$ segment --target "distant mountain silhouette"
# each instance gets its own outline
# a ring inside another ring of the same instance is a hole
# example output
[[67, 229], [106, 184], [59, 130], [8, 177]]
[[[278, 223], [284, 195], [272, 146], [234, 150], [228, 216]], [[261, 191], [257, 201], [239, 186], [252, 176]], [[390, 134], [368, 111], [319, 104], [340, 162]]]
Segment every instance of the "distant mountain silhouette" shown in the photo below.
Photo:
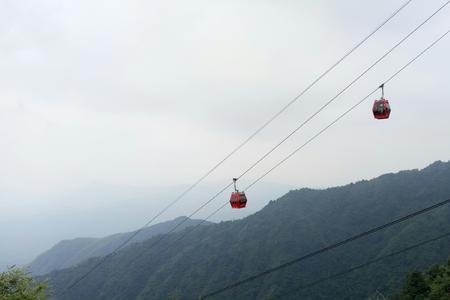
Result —
[[[40, 275], [48, 273], [55, 270], [58, 270], [74, 266], [85, 260], [91, 258], [104, 256], [110, 253], [132, 235], [134, 232], [120, 233], [101, 238], [79, 238], [61, 241], [49, 250], [40, 255], [33, 261], [29, 264], [28, 269], [35, 275]], [[146, 228], [135, 237], [130, 243], [142, 242], [155, 236], [169, 232], [172, 228], [187, 217], [180, 217], [173, 220], [160, 223]], [[188, 219], [175, 231], [179, 231], [191, 226], [197, 225], [201, 220]], [[211, 224], [210, 222], [205, 222], [204, 225]]]
[[[45, 276], [53, 287], [56, 300], [71, 300], [79, 299], [102, 300], [126, 299], [131, 300], [158, 299], [195, 299], [200, 295], [346, 238], [380, 225], [450, 197], [450, 163], [437, 162], [424, 169], [405, 171], [394, 174], [387, 174], [371, 180], [365, 180], [344, 186], [319, 190], [305, 189], [293, 190], [277, 200], [271, 202], [260, 211], [241, 220], [223, 222], [200, 227], [182, 240], [178, 238], [186, 231], [181, 231], [168, 236], [154, 247], [155, 238], [130, 246], [109, 259], [78, 285], [66, 293], [61, 294], [67, 286], [97, 263], [98, 259], [90, 259], [72, 268], [53, 272]], [[450, 230], [450, 207], [446, 206], [352, 243], [223, 293], [213, 299], [276, 299], [279, 294], [321, 278], [429, 238], [442, 232]], [[378, 291], [388, 294], [397, 293], [404, 277], [410, 271], [423, 268], [437, 262], [444, 262], [450, 252], [450, 239], [444, 239], [332, 281], [291, 295], [287, 299], [319, 300], [324, 299], [364, 299]]]
[[[93, 183], [73, 189], [55, 192], [32, 193], [25, 191], [4, 192], [0, 188], [0, 198], [14, 208], [13, 212], [0, 209], [0, 240], [4, 241], [0, 248], [0, 271], [10, 265], [26, 266], [39, 255], [60, 241], [80, 237], [101, 237], [120, 232], [128, 232], [144, 224], [166, 205], [174, 200], [190, 186], [186, 185], [152, 186], [133, 186], [114, 184]], [[245, 210], [235, 211], [224, 210], [210, 221], [214, 222], [242, 218], [262, 209], [269, 200], [277, 198], [294, 188], [293, 186], [269, 182], [261, 182], [261, 187], [251, 192], [252, 201]], [[224, 179], [215, 181], [202, 183], [182, 198], [179, 204], [175, 205], [162, 216], [161, 220], [166, 221], [190, 213], [199, 206], [199, 202], [205, 201], [215, 194], [218, 189], [229, 183], [232, 179]], [[203, 215], [207, 215], [217, 207], [210, 206], [202, 210]], [[228, 194], [220, 197], [223, 202], [227, 201]], [[248, 181], [242, 180], [241, 186], [248, 185]]]

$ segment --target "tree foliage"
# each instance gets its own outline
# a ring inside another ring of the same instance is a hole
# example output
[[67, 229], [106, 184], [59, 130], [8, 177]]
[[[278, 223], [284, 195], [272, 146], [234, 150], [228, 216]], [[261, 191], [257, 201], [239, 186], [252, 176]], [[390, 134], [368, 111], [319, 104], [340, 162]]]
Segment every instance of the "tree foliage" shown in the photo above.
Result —
[[47, 299], [46, 290], [46, 284], [42, 282], [38, 282], [34, 279], [28, 274], [21, 270], [13, 267], [6, 271], [7, 272], [0, 273], [0, 300], [42, 300]]
[[450, 300], [450, 258], [446, 264], [440, 265], [435, 265], [425, 272], [414, 272], [408, 275], [403, 287], [402, 292], [393, 299], [398, 300]]

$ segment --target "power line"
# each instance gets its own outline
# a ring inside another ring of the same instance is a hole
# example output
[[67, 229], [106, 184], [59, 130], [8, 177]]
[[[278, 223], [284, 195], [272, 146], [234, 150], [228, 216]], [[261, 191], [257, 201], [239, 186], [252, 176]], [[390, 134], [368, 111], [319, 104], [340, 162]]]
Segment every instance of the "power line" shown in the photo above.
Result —
[[[408, 5], [414, 0], [408, 0], [397, 9], [368, 35], [331, 66], [311, 83], [299, 94], [289, 102], [279, 111], [254, 132], [213, 167], [209, 170], [193, 184], [188, 188], [174, 200], [165, 207], [139, 230], [121, 245], [119, 249], [126, 245], [133, 238], [165, 212], [199, 184], [227, 160], [244, 146], [269, 125], [293, 104], [297, 101], [308, 91], [349, 56], [354, 52], [385, 25], [391, 20]], [[240, 177], [241, 177], [246, 173], [242, 173]]]
[[[385, 58], [423, 26], [450, 3], [450, 0], [449, 0], [428, 17], [391, 48], [371, 65], [367, 68], [343, 89], [308, 118], [273, 147], [256, 161], [239, 176], [236, 178], [240, 179], [250, 171], [254, 168], [268, 156], [309, 122], [348, 89], [368, 72]], [[272, 171], [317, 137], [325, 131], [346, 114], [346, 113], [339, 118], [320, 132], [306, 143], [285, 159], [266, 173], [264, 174], [251, 184], [244, 190], [247, 190]], [[169, 234], [194, 215], [220, 195], [220, 194], [233, 184], [231, 183], [224, 187], [221, 191], [211, 198], [198, 209], [196, 210], [167, 233]], [[224, 205], [207, 217], [208, 218], [216, 213], [226, 205]], [[206, 219], [205, 219], [194, 227], [200, 226]], [[378, 88], [366, 97], [367, 98], [378, 90]], [[413, 60], [415, 60], [424, 53], [422, 53]], [[394, 77], [400, 72], [399, 70]], [[353, 109], [352, 107], [347, 113]], [[386, 83], [391, 80], [389, 79]]]
[[[379, 88], [378, 87], [375, 89], [362, 99], [321, 130], [316, 134], [278, 163], [259, 177], [244, 189], [247, 190], [252, 187], [263, 178], [273, 171], [314, 140], [335, 124], [345, 116], [365, 101], [376, 92]], [[384, 83], [385, 84], [392, 80], [434, 46], [446, 36], [450, 31], [447, 31], [423, 50], [407, 63], [387, 79]], [[202, 225], [208, 220], [228, 205], [228, 201], [227, 201], [196, 225], [189, 228], [176, 240], [173, 243], [177, 242], [185, 237]], [[160, 239], [150, 246], [150, 250], [152, 248], [163, 239], [166, 237], [161, 235]], [[217, 194], [206, 203], [210, 202], [226, 189], [222, 189], [220, 193]], [[183, 223], [195, 213], [201, 209], [197, 209], [194, 213], [180, 223]], [[168, 234], [172, 233], [180, 224], [178, 224], [175, 228], [169, 231]], [[206, 204], [202, 205], [202, 209], [203, 208]], [[231, 186], [231, 182], [228, 186]], [[149, 249], [146, 249], [147, 252]]]
[[263, 160], [280, 146], [293, 135], [297, 132], [302, 128], [327, 107], [352, 86], [358, 81], [373, 68], [391, 53], [408, 39], [423, 26], [430, 20], [450, 3], [450, 1], [448, 1], [443, 5], [416, 27], [403, 38], [372, 64], [354, 79], [314, 113], [304, 121], [284, 138], [254, 163], [245, 171], [237, 178], [239, 179], [259, 164]]
[[[359, 101], [321, 130], [299, 147], [297, 148], [282, 160], [275, 165], [258, 178], [245, 188], [245, 190], [248, 190], [254, 186], [258, 182], [281, 165], [305, 147], [331, 127], [353, 110], [365, 101], [376, 92], [379, 88], [377, 87], [366, 96]], [[407, 63], [387, 79], [384, 83], [386, 84], [392, 80], [408, 67], [420, 58], [424, 54], [437, 44], [440, 41], [450, 32], [450, 30], [442, 35], [423, 50]], [[225, 207], [228, 203], [228, 201], [214, 211], [199, 223], [194, 226], [186, 231], [177, 241], [183, 238], [212, 217]]]
[[[335, 124], [341, 119], [357, 107], [371, 96], [377, 91], [379, 90], [379, 86], [365, 97], [350, 108], [316, 134], [306, 142], [292, 152], [286, 157], [254, 181], [248, 186], [247, 185], [246, 191], [250, 188], [263, 178], [273, 171], [307, 145], [323, 133]], [[442, 35], [436, 40], [427, 47], [415, 57], [385, 81], [383, 84], [386, 84], [392, 80], [405, 69], [413, 63], [425, 53], [445, 37], [450, 31], [450, 30]], [[444, 5], [447, 5], [450, 1], [449, 1]]]
[[362, 269], [391, 257], [396, 256], [423, 246], [432, 243], [450, 236], [450, 231], [449, 233], [443, 234], [433, 238], [429, 239], [394, 252], [384, 255], [372, 260], [368, 261], [367, 262], [348, 269], [338, 273], [322, 278], [297, 288], [275, 296], [275, 299], [285, 297], [291, 295], [300, 291], [320, 284], [327, 281], [346, 275], [360, 269]]
[[[197, 209], [187, 217], [178, 223], [168, 232], [164, 235], [160, 235], [158, 240], [149, 247], [147, 251], [154, 247], [165, 238], [165, 236], [173, 232], [180, 226], [209, 203], [232, 185], [232, 183], [229, 184], [222, 189], [205, 203]], [[103, 257], [90, 269], [82, 276], [81, 276], [66, 288], [63, 294], [75, 286], [87, 277], [113, 255], [117, 253], [119, 246], [113, 252]], [[132, 239], [128, 238], [125, 243], [121, 243], [124, 245]], [[138, 234], [134, 234], [135, 237]]]
[[[289, 102], [279, 111], [246, 139], [219, 162], [179, 196], [147, 223], [144, 227], [146, 227], [166, 211], [194, 188], [227, 160], [244, 146], [260, 132], [270, 124], [293, 104], [297, 101], [308, 91], [324, 77], [342, 62], [362, 45], [407, 6], [414, 0], [408, 0], [397, 9], [368, 35], [358, 43], [335, 63], [331, 66], [310, 84], [299, 94]], [[248, 170], [239, 176], [239, 178], [252, 169], [252, 167]], [[130, 240], [140, 232], [139, 230], [135, 235], [130, 237]], [[126, 244], [130, 241], [125, 241], [124, 244]]]
[[[227, 286], [221, 289], [200, 298], [203, 299], [216, 295], [228, 289], [234, 288], [248, 282], [276, 271], [282, 268], [287, 267], [299, 261], [329, 250], [347, 243], [355, 239], [361, 238], [363, 236], [357, 236], [323, 249], [319, 252], [312, 255], [303, 257], [300, 259], [292, 261], [277, 267], [247, 278], [243, 280]], [[378, 87], [345, 112], [302, 145], [296, 149], [286, 157], [250, 184], [245, 190], [247, 190], [282, 164], [336, 123], [377, 91]], [[437, 10], [403, 39], [392, 48], [374, 64], [371, 66], [334, 97], [309, 118], [305, 122], [311, 119], [333, 101], [349, 87], [360, 78], [369, 70], [402, 43], [439, 12], [450, 3], [450, 1], [447, 1]], [[383, 85], [389, 82], [393, 79], [405, 69], [419, 58], [441, 40], [450, 32], [450, 30], [442, 35], [436, 40], [400, 69], [385, 81]], [[208, 218], [210, 217], [222, 209], [225, 206], [223, 205], [214, 212]], [[380, 227], [373, 230], [378, 231], [385, 228], [385, 226]], [[364, 233], [364, 235], [371, 234], [376, 231], [371, 231]], [[302, 123], [294, 132], [300, 128], [306, 123]], [[446, 204], [450, 201], [450, 199], [443, 202]], [[397, 221], [391, 223], [391, 226], [397, 223]], [[429, 210], [425, 210], [420, 213], [422, 213]], [[288, 137], [292, 135], [291, 133]]]
[[[377, 88], [367, 96], [344, 113], [323, 129], [304, 144], [268, 171], [265, 173], [245, 189], [247, 190], [291, 157], [301, 149], [305, 146], [311, 142], [320, 135], [351, 111], [358, 106], [364, 101], [378, 90]], [[68, 290], [72, 288], [89, 275], [102, 264], [111, 256], [116, 253], [119, 249], [125, 245], [141, 231], [148, 225], [146, 225], [120, 246], [111, 253], [101, 259], [97, 264], [81, 277], [69, 286], [63, 293], [67, 292]], [[424, 50], [417, 56], [393, 75], [387, 80], [384, 82], [386, 83], [390, 81], [395, 77], [402, 71], [416, 60], [431, 48], [438, 42], [447, 35], [450, 31], [448, 31]], [[213, 200], [219, 195], [232, 185], [232, 182], [226, 186], [218, 193], [205, 203], [188, 217], [184, 220], [179, 223], [170, 231], [167, 234], [171, 233], [180, 226], [186, 221], [193, 215], [199, 211]], [[219, 211], [225, 207], [228, 202], [220, 207], [201, 222], [192, 229], [195, 229]], [[448, 0], [440, 9], [433, 14], [433, 16], [445, 6], [450, 3]], [[165, 237], [161, 235], [161, 237], [152, 247]], [[180, 239], [184, 237], [186, 235], [182, 235]], [[189, 233], [193, 231], [193, 230], [186, 232]], [[425, 23], [423, 23], [419, 26], [421, 26]], [[431, 17], [427, 19], [428, 21]]]
[[272, 273], [293, 265], [305, 260], [316, 256], [323, 253], [337, 248], [375, 233], [403, 222], [441, 207], [450, 203], [450, 199], [448, 199], [443, 201], [395, 220], [390, 222], [353, 236], [305, 255], [264, 271], [248, 277], [244, 279], [231, 284], [200, 297], [200, 299], [206, 299], [224, 292], [228, 290], [233, 289], [247, 283], [268, 275]]
[[[341, 63], [391, 20], [414, 0], [408, 0], [398, 8], [386, 19], [384, 21], [352, 48], [342, 57], [312, 82], [299, 94], [289, 102], [279, 111], [254, 132], [220, 161], [209, 170], [194, 183], [185, 190], [151, 219], [146, 224], [136, 231], [117, 247], [114, 250], [114, 251], [101, 259], [99, 263], [68, 287], [67, 290], [72, 288], [96, 269], [107, 259], [128, 244], [147, 227], [185, 196], [187, 194], [197, 186], [220, 166], [243, 147], [249, 142], [258, 134], [276, 119], [293, 104], [296, 102], [308, 91], [324, 77]], [[183, 224], [187, 219], [178, 224], [174, 230]], [[231, 184], [224, 188], [224, 190], [231, 186]], [[200, 209], [209, 203], [210, 201], [203, 205]]]

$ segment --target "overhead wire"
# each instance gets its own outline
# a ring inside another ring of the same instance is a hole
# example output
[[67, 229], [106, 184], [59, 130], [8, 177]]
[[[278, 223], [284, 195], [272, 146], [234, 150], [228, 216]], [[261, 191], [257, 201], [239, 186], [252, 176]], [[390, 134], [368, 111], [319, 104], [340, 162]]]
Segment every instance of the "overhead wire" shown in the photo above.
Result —
[[297, 132], [313, 119], [321, 112], [332, 103], [341, 95], [351, 87], [372, 69], [408, 39], [450, 3], [448, 0], [421, 23], [411, 31], [384, 54], [373, 63], [361, 73], [341, 90], [321, 107], [298, 126], [272, 148], [262, 156], [240, 175], [237, 179], [239, 179], [249, 172], [274, 151]]
[[[444, 8], [450, 3], [450, 0], [449, 0], [435, 11], [397, 43], [371, 65], [360, 74], [353, 80], [343, 89], [308, 118], [292, 131], [284, 138], [263, 155], [249, 167], [238, 176], [237, 179], [241, 179], [245, 175], [254, 168], [297, 132], [328, 106], [360, 79], [369, 71], [379, 63], [409, 38], [429, 21]], [[228, 185], [221, 189], [221, 191], [213, 196], [209, 200], [202, 204], [200, 208], [196, 210], [174, 227], [174, 229], [168, 232], [170, 233], [172, 232], [207, 205], [217, 198], [217, 197], [234, 183], [229, 183]], [[243, 190], [249, 189], [252, 185]]]
[[[289, 154], [289, 155], [250, 184], [246, 189], [247, 190], [254, 186], [260, 180], [278, 167], [299, 151], [305, 147], [315, 139], [327, 130], [345, 116], [366, 100], [380, 88], [376, 88], [366, 96], [342, 114], [332, 122], [299, 147]], [[386, 83], [390, 82], [393, 79], [409, 66], [413, 63], [445, 37], [449, 34], [450, 30], [446, 32], [428, 46], [411, 60], [392, 75], [384, 82]], [[185, 233], [179, 237], [176, 241], [180, 240], [194, 231], [205, 222], [207, 221], [221, 210], [228, 205], [228, 200], [200, 222], [194, 226], [190, 228], [186, 229]]]
[[[354, 52], [400, 12], [414, 0], [408, 0], [398, 8], [386, 19], [351, 49], [347, 53], [309, 84], [304, 90], [289, 102], [279, 111], [254, 132], [246, 139], [209, 170], [193, 184], [184, 191], [157, 214], [140, 229], [138, 230], [126, 240], [120, 248], [124, 246], [137, 235], [146, 227], [148, 226], [186, 195], [211, 174], [220, 166], [249, 142], [258, 134], [276, 119], [293, 104], [297, 101], [308, 91], [349, 56]], [[227, 186], [227, 188], [231, 186], [231, 184]]]
[[365, 268], [369, 266], [380, 262], [392, 257], [405, 253], [434, 242], [441, 240], [450, 236], [450, 232], [428, 239], [397, 251], [386, 254], [381, 256], [377, 258], [347, 269], [342, 271], [320, 279], [314, 281], [291, 290], [285, 292], [278, 295], [274, 295], [272, 299], [280, 299], [285, 297], [299, 292], [302, 290], [307, 289], [331, 280], [348, 274], [361, 269]]
[[[316, 84], [354, 52], [400, 12], [414, 0], [407, 0], [379, 25], [333, 64], [314, 80], [300, 93], [290, 101], [279, 111], [269, 119], [246, 139], [209, 170], [195, 182], [185, 190], [171, 202], [160, 211], [139, 229], [132, 234], [112, 251], [111, 253], [103, 257], [97, 264], [78, 280], [77, 280], [65, 290], [71, 289], [90, 274], [102, 264], [111, 256], [116, 254], [121, 249], [127, 245], [147, 227], [151, 224], [186, 195], [196, 187], [226, 161], [249, 142], [264, 129], [274, 121], [293, 104], [296, 102], [308, 91]], [[181, 226], [187, 219], [178, 224], [174, 230]], [[225, 186], [222, 190], [228, 189], [232, 184]], [[213, 199], [204, 204], [200, 209], [211, 202]]]
[[[352, 111], [379, 90], [379, 87], [377, 87], [342, 114], [335, 119], [325, 127], [292, 152], [255, 180], [248, 185], [244, 190], [247, 191], [253, 187], [257, 183], [266, 176], [280, 166], [322, 134]], [[384, 81], [384, 85], [388, 83], [396, 77], [404, 70], [412, 64], [445, 37], [446, 37], [449, 31], [447, 31], [437, 39], [430, 44], [423, 50], [407, 63], [398, 70], [392, 75]], [[197, 224], [186, 230], [185, 234], [179, 237], [176, 241], [180, 240], [200, 226], [202, 225], [212, 217], [228, 205], [228, 201], [225, 202], [218, 208]], [[447, 4], [450, 3], [448, 0]]]
[[[86, 278], [99, 267], [108, 259], [113, 255], [117, 254], [118, 248], [106, 256], [101, 257], [97, 263], [90, 269], [84, 274], [77, 279], [66, 288], [63, 293], [65, 293]], [[190, 215], [179, 222], [168, 232], [166, 234], [172, 233], [184, 223], [192, 216], [199, 211], [219, 195], [227, 189], [233, 184], [231, 182], [230, 184], [221, 189], [219, 192], [208, 201], [198, 208]], [[164, 239], [166, 235], [159, 235], [159, 239], [150, 246], [147, 251], [151, 249]], [[129, 241], [131, 238], [126, 239]]]
[[[379, 90], [379, 86], [366, 96], [317, 133], [303, 144], [292, 152], [286, 157], [259, 177], [243, 190], [248, 190], [254, 186], [258, 182], [281, 165], [314, 140], [326, 131], [341, 119]], [[447, 35], [450, 31], [447, 31], [422, 51], [406, 64], [385, 81], [383, 84], [387, 84], [405, 69], [419, 58]], [[196, 210], [170, 230], [167, 234], [173, 233], [180, 226], [221, 194], [233, 184], [230, 183], [222, 189], [199, 208]], [[408, 38], [446, 6], [450, 3], [450, 1], [449, 0], [412, 31], [386, 53], [386, 54], [381, 57], [384, 58]], [[175, 242], [180, 240], [195, 230], [228, 205], [228, 201], [226, 202], [197, 224], [187, 229], [185, 233], [180, 236]], [[145, 251], [150, 250], [166, 237], [166, 235], [158, 237], [160, 238]], [[319, 112], [325, 108], [324, 106], [329, 105], [330, 101], [319, 109]], [[246, 174], [249, 170], [248, 168], [239, 178]], [[304, 123], [295, 129], [298, 131], [299, 127], [303, 126], [306, 123]], [[332, 102], [338, 97], [333, 97]], [[377, 62], [378, 63], [383, 59], [378, 59]], [[368, 68], [373, 68], [374, 64], [373, 64]], [[352, 84], [357, 81], [353, 80]], [[317, 111], [313, 116], [317, 115]], [[343, 93], [340, 91], [339, 95]], [[268, 153], [273, 151], [274, 149], [268, 152]], [[252, 168], [256, 166], [255, 163]], [[348, 89], [349, 85], [345, 88]], [[288, 137], [292, 136], [291, 133]]]
[[[379, 90], [379, 86], [371, 92], [361, 100], [351, 107], [337, 118], [312, 137], [306, 142], [292, 152], [282, 160], [275, 165], [267, 171], [246, 187], [247, 190], [254, 186], [258, 182], [289, 159], [299, 151], [331, 127], [353, 110], [375, 93]], [[410, 65], [414, 62], [426, 52], [445, 37], [447, 36], [450, 31], [447, 31], [431, 44], [421, 52], [412, 60], [405, 65], [394, 74], [386, 80], [383, 84], [386, 84], [396, 77], [400, 73]], [[449, 0], [447, 4], [450, 2]]]
[[[237, 179], [241, 178], [254, 168], [268, 156], [303, 127], [328, 106], [379, 63], [409, 38], [429, 21], [444, 8], [450, 3], [450, 0], [449, 0], [435, 11], [411, 31], [391, 48], [367, 68], [320, 108], [304, 121], [284, 138], [274, 146], [241, 174]], [[243, 190], [247, 191], [263, 178], [289, 159], [336, 123], [342, 118], [372, 95], [379, 90], [379, 86], [377, 88], [355, 105], [324, 128], [302, 145], [250, 184]], [[188, 216], [175, 225], [167, 234], [168, 235], [172, 233], [193, 216], [214, 200], [232, 185], [234, 183], [229, 183], [217, 193]], [[389, 82], [408, 66], [412, 63], [446, 35], [446, 33], [434, 42], [417, 56], [383, 83], [385, 84]], [[228, 202], [227, 202], [214, 211], [200, 222], [186, 231], [186, 235], [193, 231], [226, 206]], [[166, 235], [161, 237], [145, 250], [150, 250], [158, 244], [161, 240], [165, 239]], [[178, 240], [185, 238], [182, 234]]]
[[[378, 86], [367, 95], [339, 116], [317, 133], [279, 162], [255, 180], [244, 189], [248, 191], [251, 188], [258, 182], [270, 173], [280, 166], [297, 153], [330, 128], [365, 101], [381, 88]], [[440, 36], [399, 69], [384, 81], [382, 85], [389, 83], [408, 67], [420, 58], [450, 33], [449, 29]], [[216, 214], [228, 205], [228, 200], [205, 218], [195, 225], [189, 228], [179, 237], [173, 242], [176, 243], [194, 231]], [[222, 193], [224, 190], [223, 188], [214, 198]], [[162, 236], [157, 242], [158, 242], [166, 236]], [[172, 233], [175, 230], [171, 230], [168, 234]], [[444, 6], [450, 3], [448, 0]], [[199, 208], [195, 211], [198, 212]], [[150, 249], [146, 249], [147, 252]], [[232, 184], [231, 182], [228, 187]]]
[[227, 285], [221, 288], [199, 297], [199, 299], [206, 299], [217, 295], [229, 290], [234, 289], [242, 285], [263, 277], [291, 266], [300, 262], [311, 258], [334, 249], [338, 248], [388, 228], [429, 212], [449, 204], [450, 203], [450, 199], [448, 199], [414, 212], [384, 224], [355, 235], [320, 249], [301, 256], [284, 263], [243, 279]]

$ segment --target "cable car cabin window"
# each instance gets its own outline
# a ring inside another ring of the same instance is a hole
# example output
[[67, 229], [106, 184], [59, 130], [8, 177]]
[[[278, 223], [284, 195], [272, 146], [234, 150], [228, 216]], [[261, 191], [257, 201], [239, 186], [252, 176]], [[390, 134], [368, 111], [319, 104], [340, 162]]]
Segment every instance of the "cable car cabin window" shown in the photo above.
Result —
[[246, 196], [243, 192], [241, 193], [240, 194], [240, 201], [242, 202], [246, 202], [247, 200]]
[[391, 109], [388, 100], [384, 99], [379, 99], [381, 100], [375, 100], [374, 104], [373, 105], [373, 114], [376, 119], [388, 119], [390, 115], [391, 111]]
[[390, 112], [390, 108], [389, 103], [385, 100], [378, 100], [374, 105], [373, 109], [373, 113], [376, 115], [383, 115]]
[[384, 107], [384, 103], [380, 103], [378, 104], [378, 108], [377, 112], [380, 114], [383, 114], [385, 109]]

